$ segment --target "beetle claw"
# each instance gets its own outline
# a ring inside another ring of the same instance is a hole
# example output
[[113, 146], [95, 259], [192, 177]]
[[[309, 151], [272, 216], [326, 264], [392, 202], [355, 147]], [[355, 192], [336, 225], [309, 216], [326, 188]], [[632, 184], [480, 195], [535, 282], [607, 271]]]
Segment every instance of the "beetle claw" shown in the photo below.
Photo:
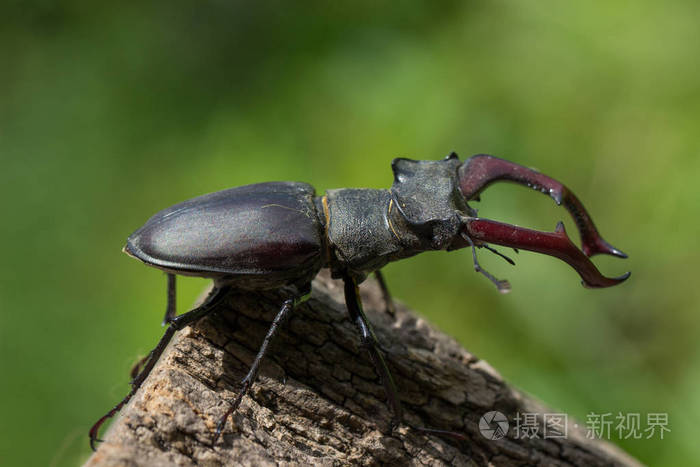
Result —
[[105, 441], [102, 439], [97, 438], [93, 439], [91, 438], [89, 443], [90, 445], [91, 450], [94, 452], [96, 452], [97, 448], [97, 443], [101, 443]]

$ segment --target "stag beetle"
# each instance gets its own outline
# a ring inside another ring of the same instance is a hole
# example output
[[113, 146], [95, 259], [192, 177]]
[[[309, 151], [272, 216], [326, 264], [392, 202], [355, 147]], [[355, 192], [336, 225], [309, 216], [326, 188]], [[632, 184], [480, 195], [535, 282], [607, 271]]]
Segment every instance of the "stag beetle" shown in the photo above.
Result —
[[[486, 248], [500, 254], [488, 245], [493, 244], [547, 254], [563, 260], [577, 271], [585, 287], [600, 288], [618, 284], [629, 278], [630, 272], [616, 278], [603, 277], [588, 257], [601, 253], [626, 258], [625, 254], [602, 239], [579, 199], [561, 183], [532, 169], [489, 155], [476, 155], [463, 162], [453, 153], [440, 161], [421, 161], [399, 158], [393, 160], [394, 183], [390, 189], [334, 189], [316, 197], [314, 188], [307, 183], [273, 182], [243, 186], [201, 196], [158, 212], [128, 238], [124, 251], [148, 265], [166, 271], [168, 279], [168, 303], [163, 324], [168, 326], [162, 338], [133, 376], [132, 389], [123, 400], [94, 424], [89, 433], [91, 447], [95, 449], [99, 427], [122, 408], [141, 386], [175, 332], [211, 313], [231, 289], [257, 290], [278, 289], [286, 285], [294, 292], [281, 306], [248, 373], [242, 382], [240, 391], [218, 423], [214, 439], [216, 443], [229, 415], [236, 410], [255, 379], [270, 342], [294, 308], [309, 296], [312, 278], [323, 268], [330, 268], [332, 277], [343, 279], [347, 307], [381, 379], [396, 423], [402, 422], [402, 411], [394, 383], [370, 324], [363, 311], [358, 292], [358, 284], [388, 263], [431, 250], [454, 250], [471, 246], [475, 269], [493, 281], [502, 293], [511, 288], [507, 281], [498, 280], [480, 267], [476, 257], [476, 248]], [[581, 237], [582, 249], [575, 248], [560, 221], [554, 232], [536, 231], [477, 217], [477, 212], [467, 203], [478, 200], [485, 187], [496, 181], [515, 182], [547, 194], [572, 214]], [[212, 292], [201, 306], [178, 316], [175, 309], [175, 274], [211, 278], [215, 282]], [[383, 281], [378, 275], [388, 303], [392, 303]]]

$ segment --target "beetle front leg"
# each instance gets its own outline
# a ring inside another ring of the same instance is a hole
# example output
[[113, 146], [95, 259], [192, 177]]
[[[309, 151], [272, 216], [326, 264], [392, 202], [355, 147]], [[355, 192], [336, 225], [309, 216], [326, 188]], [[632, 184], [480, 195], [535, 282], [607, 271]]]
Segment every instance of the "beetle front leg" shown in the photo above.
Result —
[[358, 286], [356, 280], [348, 275], [344, 275], [344, 291], [347, 308], [351, 319], [358, 329], [360, 333], [362, 347], [366, 348], [383, 384], [388, 401], [393, 413], [393, 417], [392, 422], [394, 426], [402, 422], [402, 407], [398, 397], [396, 387], [388, 367], [380, 350], [380, 346], [368, 320], [363, 311]]
[[[468, 236], [464, 234], [464, 239], [468, 242], [470, 247], [471, 247], [474, 267], [476, 272], [480, 273], [490, 280], [496, 286], [500, 293], [507, 294], [511, 289], [511, 284], [506, 280], [500, 280], [481, 267], [480, 263], [478, 261], [476, 253], [476, 246], [472, 239]], [[500, 256], [507, 258], [491, 248], [486, 245], [482, 245], [490, 250], [495, 252]]]
[[548, 176], [518, 164], [489, 155], [481, 154], [467, 159], [460, 167], [458, 171], [460, 190], [467, 200], [478, 199], [480, 193], [491, 184], [498, 181], [509, 181], [524, 185], [548, 195], [559, 205], [563, 205], [572, 216], [581, 235], [583, 253], [588, 257], [598, 254], [607, 254], [623, 258], [628, 256], [604, 240], [598, 232], [590, 216], [579, 199], [563, 184]]

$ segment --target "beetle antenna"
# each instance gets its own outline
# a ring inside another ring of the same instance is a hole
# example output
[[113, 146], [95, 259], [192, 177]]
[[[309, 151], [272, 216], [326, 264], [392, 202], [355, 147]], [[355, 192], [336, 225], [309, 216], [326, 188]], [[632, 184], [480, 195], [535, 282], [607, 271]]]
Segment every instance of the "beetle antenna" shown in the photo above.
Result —
[[483, 247], [502, 258], [510, 264], [514, 266], [515, 266], [515, 262], [509, 257], [501, 253], [497, 250], [493, 248], [488, 245], [485, 244], [481, 246]]
[[476, 247], [474, 243], [470, 237], [462, 232], [462, 237], [469, 243], [471, 247], [475, 271], [476, 271], [482, 274], [495, 284], [499, 292], [503, 294], [510, 292], [511, 288], [510, 283], [506, 280], [499, 280], [487, 271], [482, 268], [479, 263], [477, 259], [476, 252]]

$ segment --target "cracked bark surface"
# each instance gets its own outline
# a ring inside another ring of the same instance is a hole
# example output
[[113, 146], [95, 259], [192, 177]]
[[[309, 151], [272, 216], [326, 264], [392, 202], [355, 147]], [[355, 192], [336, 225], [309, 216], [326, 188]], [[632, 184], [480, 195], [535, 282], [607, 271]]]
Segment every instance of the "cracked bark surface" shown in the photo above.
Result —
[[[247, 371], [272, 320], [286, 297], [284, 291], [269, 293], [232, 292], [218, 312], [177, 333], [145, 383], [103, 436], [105, 440], [87, 462], [86, 466], [237, 465], [584, 465], [639, 465], [637, 461], [607, 441], [587, 439], [584, 432], [576, 429], [570, 416], [567, 438], [515, 439], [514, 420], [517, 413], [537, 413], [542, 434], [543, 414], [555, 412], [508, 385], [494, 369], [399, 304], [395, 319], [384, 312], [381, 294], [373, 280], [360, 286], [365, 310], [383, 347], [405, 410], [404, 422], [392, 432], [383, 388], [366, 352], [360, 348], [357, 331], [346, 315], [342, 284], [322, 274], [314, 280], [312, 298], [297, 308], [271, 347], [259, 377], [215, 446], [211, 446], [216, 424]], [[503, 412], [511, 423], [507, 436], [498, 440], [486, 440], [479, 431], [479, 418], [491, 409]], [[465, 434], [467, 441], [457, 441], [423, 433], [412, 428], [426, 426]]]

